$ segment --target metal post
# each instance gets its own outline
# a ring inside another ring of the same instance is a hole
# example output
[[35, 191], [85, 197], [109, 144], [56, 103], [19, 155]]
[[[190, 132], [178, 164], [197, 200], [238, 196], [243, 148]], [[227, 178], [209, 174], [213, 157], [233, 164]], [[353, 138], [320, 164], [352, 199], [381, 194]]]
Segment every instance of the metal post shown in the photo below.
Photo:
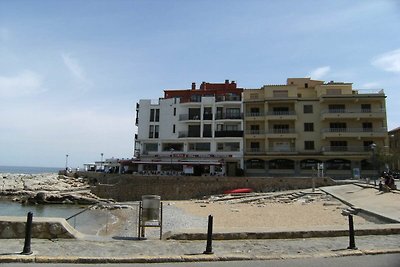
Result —
[[23, 255], [28, 255], [32, 254], [31, 247], [32, 226], [32, 224], [33, 212], [28, 212], [27, 219], [26, 227], [25, 232], [25, 239], [23, 251], [20, 253]]
[[349, 245], [348, 249], [357, 249], [357, 247], [355, 245], [355, 235], [354, 228], [353, 217], [350, 213], [348, 216], [349, 222]]
[[205, 254], [213, 254], [212, 249], [212, 240], [213, 222], [213, 217], [214, 216], [210, 215], [208, 217], [208, 226], [207, 237], [207, 241], [206, 250], [202, 253]]

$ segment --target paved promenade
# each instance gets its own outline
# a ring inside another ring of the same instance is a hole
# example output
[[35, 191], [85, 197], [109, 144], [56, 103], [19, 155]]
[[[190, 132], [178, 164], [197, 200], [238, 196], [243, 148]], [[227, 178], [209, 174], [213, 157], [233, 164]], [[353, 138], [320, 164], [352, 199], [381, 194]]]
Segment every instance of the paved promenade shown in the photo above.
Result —
[[[31, 245], [32, 255], [20, 255], [24, 245], [24, 240], [19, 239], [1, 240], [0, 245], [0, 263], [9, 262], [72, 263], [109, 263], [172, 262], [195, 261], [240, 260], [300, 258], [313, 257], [330, 257], [352, 255], [366, 255], [388, 253], [396, 253], [400, 257], [400, 234], [384, 235], [373, 235], [357, 236], [357, 225], [355, 225], [356, 235], [355, 242], [358, 249], [347, 249], [350, 240], [347, 236], [333, 237], [287, 239], [261, 239], [223, 240], [213, 241], [212, 251], [215, 253], [211, 255], [203, 255], [206, 248], [206, 240], [156, 240], [156, 236], [147, 240], [139, 240], [132, 238], [117, 238], [105, 240], [71, 240], [63, 239], [55, 240], [33, 239]], [[355, 185], [343, 185], [321, 189], [328, 192], [348, 203], [370, 212], [378, 213], [394, 220], [399, 218], [400, 194], [394, 193], [381, 194], [375, 189], [362, 187]]]

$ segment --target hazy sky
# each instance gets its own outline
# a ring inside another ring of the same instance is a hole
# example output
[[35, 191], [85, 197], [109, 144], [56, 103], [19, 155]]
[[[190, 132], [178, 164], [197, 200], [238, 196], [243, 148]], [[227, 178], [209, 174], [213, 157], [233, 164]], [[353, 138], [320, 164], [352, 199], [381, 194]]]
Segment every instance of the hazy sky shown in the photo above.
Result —
[[52, 166], [65, 167], [65, 155], [69, 154], [69, 165], [75, 167], [104, 157], [131, 158], [133, 149], [135, 104], [140, 99], [156, 99], [163, 96], [163, 89], [188, 89], [192, 82], [222, 82], [226, 79], [235, 80], [241, 88], [258, 88], [265, 84], [285, 84], [288, 77], [310, 77], [314, 79], [353, 82], [356, 89], [384, 89], [387, 96], [388, 129], [400, 126], [400, 6], [399, 1], [353, 0], [320, 1], [282, 0], [278, 1], [256, 0], [148, 0], [144, 1], [124, 0], [93, 1], [87, 0], [38, 0], [0, 0], [0, 165]]

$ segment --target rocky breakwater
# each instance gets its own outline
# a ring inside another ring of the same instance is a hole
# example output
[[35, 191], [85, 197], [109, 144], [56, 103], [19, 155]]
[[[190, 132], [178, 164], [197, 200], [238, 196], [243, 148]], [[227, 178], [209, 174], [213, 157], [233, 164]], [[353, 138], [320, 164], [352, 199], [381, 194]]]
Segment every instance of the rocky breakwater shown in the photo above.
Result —
[[82, 178], [69, 177], [52, 173], [44, 174], [20, 174], [0, 173], [0, 196], [9, 197], [16, 201], [23, 203], [36, 204], [75, 204], [88, 205], [101, 202], [105, 202], [105, 200], [99, 198], [90, 192], [90, 187], [86, 181]]

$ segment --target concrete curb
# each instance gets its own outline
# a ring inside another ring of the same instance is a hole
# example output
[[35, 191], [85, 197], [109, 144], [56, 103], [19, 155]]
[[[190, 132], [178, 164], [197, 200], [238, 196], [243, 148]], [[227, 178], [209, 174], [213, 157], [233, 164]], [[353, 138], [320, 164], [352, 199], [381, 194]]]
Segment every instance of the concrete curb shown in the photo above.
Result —
[[400, 253], [400, 248], [398, 249], [387, 249], [365, 250], [347, 250], [328, 252], [323, 252], [316, 254], [277, 254], [264, 256], [254, 255], [217, 255], [215, 254], [211, 255], [197, 254], [199, 255], [165, 256], [149, 256], [127, 257], [97, 257], [63, 256], [56, 256], [52, 257], [46, 256], [24, 256], [22, 255], [0, 256], [0, 263], [45, 263], [49, 264], [64, 263], [96, 264], [115, 263], [162, 263], [185, 262], [199, 262], [222, 261], [239, 261], [262, 260], [300, 259], [313, 258], [341, 257], [352, 256], [374, 255], [387, 254], [395, 254]]
[[[217, 231], [213, 233], [213, 240], [230, 240], [253, 239], [286, 239], [309, 238], [334, 237], [345, 236], [349, 236], [349, 229], [345, 227], [344, 228], [332, 229], [315, 229], [315, 228], [296, 230], [268, 231], [256, 230], [256, 231], [218, 232]], [[376, 226], [369, 227], [365, 226], [356, 227], [355, 231], [357, 236], [374, 235], [387, 235], [400, 234], [400, 224], [383, 224], [378, 227]], [[195, 232], [170, 233], [172, 232], [164, 234], [164, 238], [168, 240], [207, 240], [207, 233]]]

